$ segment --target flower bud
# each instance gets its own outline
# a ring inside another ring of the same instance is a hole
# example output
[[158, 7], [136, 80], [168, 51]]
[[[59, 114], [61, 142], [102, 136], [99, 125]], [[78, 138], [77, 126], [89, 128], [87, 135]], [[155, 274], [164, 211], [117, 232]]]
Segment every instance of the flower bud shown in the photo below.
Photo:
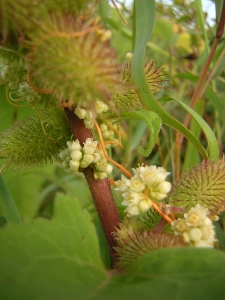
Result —
[[82, 162], [84, 162], [88, 165], [90, 165], [93, 161], [94, 158], [93, 155], [89, 154], [85, 154], [82, 159]]
[[81, 108], [77, 107], [74, 111], [74, 112], [79, 118], [80, 119], [85, 119], [85, 118], [87, 114], [87, 113], [86, 109]]
[[100, 101], [96, 101], [95, 106], [95, 107], [97, 114], [100, 114], [107, 111], [109, 109], [108, 107], [104, 102]]
[[142, 212], [144, 212], [148, 210], [152, 205], [151, 206], [151, 201], [141, 200], [138, 205], [139, 210]]
[[191, 228], [189, 232], [189, 236], [192, 241], [199, 241], [202, 237], [202, 233], [200, 229], [196, 228]]
[[90, 165], [86, 163], [87, 162], [81, 161], [80, 164], [80, 168], [82, 168], [83, 169], [88, 167]]
[[93, 152], [93, 163], [95, 164], [102, 158], [100, 154], [95, 152], [94, 154]]
[[[202, 238], [203, 240], [207, 240], [211, 238], [214, 234], [214, 232], [212, 228], [212, 227], [205, 225], [203, 225], [198, 228], [200, 229], [202, 234]], [[213, 241], [213, 238], [212, 239]]]
[[23, 96], [24, 96], [29, 92], [30, 92], [31, 89], [30, 88], [29, 84], [25, 82], [24, 83], [20, 83], [19, 86], [18, 93], [22, 95]]
[[131, 183], [130, 187], [132, 191], [136, 192], [140, 192], [144, 190], [145, 186], [145, 184], [139, 180], [134, 178], [135, 177], [131, 178]]
[[104, 123], [103, 122], [100, 126], [100, 129], [102, 133], [108, 130], [108, 126]]
[[127, 52], [129, 53], [126, 53], [126, 57], [128, 60], [132, 60], [133, 54], [131, 52]]
[[93, 139], [89, 138], [87, 138], [84, 144], [83, 149], [84, 153], [87, 154], [94, 154], [95, 151], [97, 147], [97, 143], [98, 143], [97, 141], [93, 141]]
[[110, 164], [108, 164], [106, 169], [105, 172], [108, 176], [112, 171], [113, 169], [113, 165], [112, 167]]
[[9, 88], [13, 89], [17, 88], [17, 85], [19, 85], [15, 82], [11, 82], [8, 84]]
[[64, 160], [67, 155], [67, 151], [66, 150], [62, 150], [58, 155], [61, 160]]
[[107, 166], [108, 164], [106, 159], [102, 159], [95, 164], [95, 169], [98, 171], [105, 172], [107, 170]]
[[70, 164], [70, 169], [74, 172], [78, 171], [80, 164], [78, 161], [70, 161], [69, 166]]
[[70, 149], [71, 151], [76, 150], [80, 150], [81, 148], [80, 144], [78, 140], [75, 140], [77, 141], [72, 141], [74, 142], [70, 143]]
[[28, 95], [26, 98], [27, 102], [30, 103], [34, 102], [35, 101], [35, 97], [32, 95]]
[[189, 214], [188, 212], [186, 219], [188, 224], [194, 226], [199, 226], [201, 223], [201, 219], [198, 213], [194, 212], [190, 212]]
[[107, 178], [108, 177], [106, 173], [104, 172], [99, 171], [95, 170], [94, 171], [94, 178], [97, 180], [98, 179], [102, 180]]
[[189, 230], [189, 226], [186, 224], [186, 220], [182, 219], [178, 219], [178, 220], [172, 222], [171, 224], [175, 233], [181, 233], [185, 232]]
[[94, 126], [94, 121], [92, 120], [84, 119], [84, 123], [86, 128], [88, 129], [92, 129]]
[[80, 161], [80, 160], [82, 157], [82, 152], [79, 150], [73, 150], [70, 155], [70, 158], [71, 156], [72, 160], [79, 161]]
[[103, 132], [102, 131], [102, 135], [104, 139], [110, 139], [110, 131], [108, 130]]

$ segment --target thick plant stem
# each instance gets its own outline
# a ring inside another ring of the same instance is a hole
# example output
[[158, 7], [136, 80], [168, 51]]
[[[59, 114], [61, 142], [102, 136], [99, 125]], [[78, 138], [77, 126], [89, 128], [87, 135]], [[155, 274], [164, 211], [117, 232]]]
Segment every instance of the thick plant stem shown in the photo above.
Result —
[[[103, 229], [108, 246], [110, 254], [112, 265], [113, 266], [115, 265], [117, 257], [114, 247], [116, 246], [116, 241], [114, 238], [112, 233], [115, 232], [115, 227], [117, 227], [120, 221], [119, 214], [111, 191], [110, 184], [108, 179], [100, 180], [94, 179], [93, 172], [92, 168], [87, 168], [83, 171], [85, 176], [94, 201], [99, 218]], [[86, 128], [83, 121], [78, 118], [69, 108], [64, 108], [70, 127], [75, 139], [78, 139], [81, 145], [85, 142], [87, 138], [93, 138], [91, 130]]]

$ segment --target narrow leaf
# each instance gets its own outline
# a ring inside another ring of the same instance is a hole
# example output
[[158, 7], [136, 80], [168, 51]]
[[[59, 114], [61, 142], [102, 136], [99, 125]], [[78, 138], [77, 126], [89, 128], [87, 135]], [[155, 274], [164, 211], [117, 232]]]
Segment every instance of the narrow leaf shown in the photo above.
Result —
[[180, 101], [175, 99], [175, 101], [181, 105], [195, 120], [199, 125], [205, 134], [206, 137], [208, 142], [209, 153], [209, 157], [212, 159], [217, 160], [217, 159], [219, 156], [219, 149], [217, 140], [212, 130], [206, 122], [191, 108], [184, 103]]
[[15, 204], [11, 195], [6, 185], [2, 175], [0, 173], [0, 204], [3, 210], [8, 223], [14, 223], [21, 224], [21, 220]]
[[[188, 141], [186, 150], [185, 155], [185, 159], [183, 165], [182, 170], [185, 170], [194, 166], [200, 162], [199, 160], [199, 156], [194, 147], [193, 144]], [[195, 134], [195, 135], [198, 139], [200, 137], [201, 129], [198, 124], [194, 119], [192, 119], [190, 125], [190, 131]], [[194, 107], [196, 112], [197, 112], [201, 117], [204, 109], [204, 101], [200, 99], [198, 99]]]
[[136, 2], [136, 40], [134, 53], [132, 61], [132, 78], [136, 91], [139, 96], [141, 101], [146, 109], [153, 111], [161, 118], [162, 122], [180, 132], [181, 133], [194, 144], [204, 158], [208, 158], [208, 154], [204, 148], [194, 135], [185, 127], [179, 122], [171, 116], [168, 112], [164, 110], [153, 95], [148, 87], [144, 71], [144, 60], [145, 50], [149, 40], [152, 33], [154, 22], [154, 15], [155, 5], [154, 0], [140, 0]]

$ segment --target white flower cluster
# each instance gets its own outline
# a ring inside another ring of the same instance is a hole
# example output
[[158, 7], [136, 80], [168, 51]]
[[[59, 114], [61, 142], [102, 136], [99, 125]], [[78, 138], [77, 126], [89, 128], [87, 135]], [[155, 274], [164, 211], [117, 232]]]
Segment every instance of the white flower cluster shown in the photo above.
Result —
[[215, 234], [213, 225], [211, 220], [208, 216], [209, 212], [208, 208], [205, 208], [198, 204], [196, 206], [191, 208], [188, 212], [184, 214], [184, 219], [179, 218], [171, 223], [173, 229], [176, 235], [182, 235], [185, 241], [186, 242], [195, 247], [205, 247], [212, 248], [214, 244], [215, 238]]
[[112, 166], [108, 164], [103, 154], [102, 150], [97, 148], [97, 141], [93, 141], [91, 138], [87, 138], [82, 148], [78, 140], [71, 142], [67, 141], [68, 148], [64, 150], [59, 153], [59, 157], [61, 160], [63, 167], [67, 173], [76, 173], [79, 169], [83, 169], [91, 166], [94, 170], [94, 179], [106, 179], [111, 172], [113, 168]]
[[41, 98], [37, 92], [33, 90], [27, 82], [24, 82], [19, 84], [18, 93], [17, 92], [18, 96], [24, 97], [23, 98], [29, 103], [31, 103], [37, 100], [40, 100]]
[[[107, 121], [103, 121], [105, 122], [101, 124], [100, 127], [101, 132], [104, 139], [106, 141], [108, 140], [118, 142], [118, 139], [115, 139], [114, 136], [114, 131], [111, 129], [113, 129], [117, 130], [117, 126], [116, 124], [112, 124], [112, 122], [108, 120]], [[115, 146], [117, 144], [106, 144], [105, 147], [108, 148]]]
[[[93, 114], [92, 111], [89, 110], [85, 108], [77, 107], [74, 111], [74, 112], [78, 117], [79, 119], [83, 119], [85, 124], [86, 128], [91, 129], [94, 127], [94, 123], [95, 119]], [[97, 115], [101, 115], [103, 113], [108, 111], [109, 109], [108, 105], [103, 102], [98, 100], [97, 102], [96, 100], [95, 107], [96, 113]]]
[[17, 77], [14, 73], [13, 75], [13, 69], [9, 66], [7, 65], [3, 67], [1, 71], [1, 77], [4, 81], [8, 83], [9, 87], [12, 88], [12, 89], [17, 87], [19, 80], [18, 75]]
[[116, 186], [116, 190], [119, 190], [122, 194], [123, 199], [122, 205], [127, 206], [125, 211], [128, 216], [138, 215], [142, 212], [147, 211], [152, 205], [152, 200], [159, 201], [166, 197], [171, 188], [170, 182], [165, 181], [166, 177], [170, 174], [165, 169], [161, 167], [151, 166], [144, 166], [142, 165], [137, 168], [133, 170], [134, 175], [131, 179], [127, 179], [126, 177], [122, 175], [120, 180], [115, 182]]

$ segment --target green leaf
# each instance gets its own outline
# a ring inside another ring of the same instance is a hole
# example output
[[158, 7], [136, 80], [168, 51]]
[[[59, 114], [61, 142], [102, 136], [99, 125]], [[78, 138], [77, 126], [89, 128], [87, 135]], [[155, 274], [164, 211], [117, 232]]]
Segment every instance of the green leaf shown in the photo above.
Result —
[[[196, 152], [194, 147], [193, 144], [188, 141], [185, 153], [185, 157], [182, 169], [183, 171], [192, 167], [200, 163], [200, 161], [198, 153]], [[190, 131], [198, 138], [199, 138], [201, 133], [201, 129], [198, 124], [194, 119], [192, 119], [190, 125]], [[199, 98], [196, 102], [194, 109], [200, 115], [198, 116], [202, 116], [204, 109], [204, 101], [200, 99]]]
[[145, 122], [141, 121], [140, 121], [135, 128], [135, 129], [132, 134], [132, 137], [130, 145], [130, 152], [131, 152], [136, 149], [139, 144], [140, 143], [145, 132], [147, 128], [147, 124]]
[[31, 223], [26, 223], [22, 226], [12, 225], [0, 230], [0, 298], [10, 300], [41, 300], [57, 300], [68, 299], [91, 300], [98, 299], [120, 300], [128, 299], [133, 300], [154, 298], [152, 299], [197, 300], [201, 299], [208, 300], [223, 299], [225, 274], [223, 266], [225, 262], [225, 253], [211, 249], [180, 248], [176, 249], [163, 249], [146, 254], [135, 262], [124, 272], [107, 272], [103, 266], [100, 257], [98, 241], [94, 227], [87, 212], [83, 210], [77, 200], [64, 195], [58, 195], [55, 205], [55, 212], [53, 220], [37, 219]]
[[148, 87], [144, 71], [144, 59], [146, 47], [151, 36], [153, 28], [154, 22], [154, 17], [155, 5], [154, 0], [139, 0], [136, 4], [135, 8], [136, 14], [136, 40], [134, 52], [132, 60], [132, 77], [133, 83], [136, 88], [136, 91], [139, 96], [141, 101], [146, 108], [147, 109], [155, 112], [161, 119], [163, 123], [173, 128], [181, 133], [194, 144], [203, 157], [208, 158], [208, 154], [204, 148], [195, 136], [185, 127], [179, 122], [175, 119], [166, 111], [161, 106], [153, 95]]
[[4, 214], [8, 223], [16, 223], [21, 224], [20, 216], [19, 215], [16, 206], [4, 180], [1, 174], [0, 175], [0, 205], [2, 208], [4, 212]]
[[20, 109], [9, 104], [6, 99], [5, 94], [5, 85], [1, 86], [0, 87], [0, 121], [1, 119], [0, 126], [0, 131], [3, 131], [10, 127], [15, 122], [20, 120], [29, 115], [34, 114], [34, 109], [33, 111], [31, 107], [24, 107]]
[[[225, 119], [225, 105], [213, 90], [211, 87], [207, 87], [205, 94], [208, 99], [214, 107], [222, 121]], [[188, 79], [192, 81], [197, 83], [199, 80], [199, 76], [191, 74], [192, 73], [180, 73], [175, 76], [176, 77], [186, 79]]]
[[212, 130], [206, 122], [192, 109], [184, 103], [181, 101], [175, 99], [175, 101], [181, 105], [195, 120], [204, 132], [208, 142], [209, 153], [209, 157], [214, 160], [217, 160], [219, 157], [219, 149], [217, 140]]
[[140, 146], [138, 147], [138, 151], [142, 156], [147, 157], [149, 156], [152, 150], [156, 144], [157, 142], [158, 136], [161, 126], [162, 125], [161, 120], [156, 113], [144, 110], [139, 110], [141, 111], [126, 112], [122, 112], [120, 113], [121, 119], [133, 118], [137, 118], [143, 120], [147, 125], [150, 132], [149, 140], [148, 145], [146, 149], [144, 149]]
[[221, 100], [218, 96], [213, 90], [212, 88], [208, 87], [206, 90], [205, 94], [206, 96], [214, 107], [214, 108], [218, 114], [221, 120], [224, 121], [225, 117], [225, 103], [221, 101]]
[[218, 240], [219, 246], [224, 252], [225, 250], [225, 235], [223, 231], [223, 230], [218, 222], [214, 222], [214, 227], [216, 232], [216, 236]]
[[210, 51], [209, 47], [209, 43], [206, 29], [205, 22], [205, 18], [204, 13], [202, 9], [202, 1], [200, 0], [195, 0], [194, 3], [194, 4], [197, 14], [196, 13], [197, 21], [198, 28], [199, 26], [203, 34], [206, 46], [207, 52], [208, 55]]
[[50, 173], [52, 173], [55, 167], [53, 166], [48, 166], [37, 169], [33, 169], [28, 171], [18, 171], [14, 172], [8, 168], [7, 172], [3, 176], [3, 177], [14, 200], [22, 220], [32, 219], [36, 214], [42, 200], [39, 195], [41, 191], [41, 187], [44, 183], [48, 177]]
[[96, 237], [96, 233], [87, 211], [82, 210], [77, 200], [64, 195], [58, 195], [55, 206], [55, 212], [53, 220], [37, 219], [31, 224], [27, 223], [22, 226], [10, 226], [4, 229], [0, 233], [0, 242], [1, 246], [0, 251], [0, 298], [9, 300], [12, 299], [34, 300], [39, 299], [84, 299], [84, 297], [92, 294], [93, 290], [101, 286], [107, 277], [107, 274], [103, 267], [100, 257], [98, 241]]
[[224, 288], [225, 272], [223, 266], [225, 262], [225, 254], [217, 250], [189, 248], [165, 249], [152, 252], [143, 256], [130, 266], [124, 274], [114, 276], [108, 286], [93, 299], [102, 299], [107, 298], [107, 300], [126, 299], [132, 300], [141, 299], [147, 299], [162, 300], [166, 299], [181, 300], [197, 300], [201, 299], [208, 300], [223, 299], [225, 294]]

